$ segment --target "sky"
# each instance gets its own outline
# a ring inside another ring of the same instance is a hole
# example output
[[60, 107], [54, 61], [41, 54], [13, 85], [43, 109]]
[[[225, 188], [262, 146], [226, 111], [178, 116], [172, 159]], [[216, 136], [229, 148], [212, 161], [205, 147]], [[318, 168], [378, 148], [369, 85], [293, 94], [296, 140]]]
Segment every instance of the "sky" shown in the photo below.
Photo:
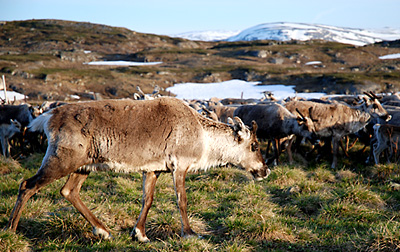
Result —
[[352, 28], [377, 29], [389, 27], [394, 28], [400, 28], [400, 0], [273, 0], [198, 0], [194, 1], [188, 0], [96, 0], [68, 0], [64, 1], [52, 0], [0, 0], [0, 21], [7, 21], [37, 19], [57, 19], [87, 22], [127, 28], [133, 31], [163, 35], [172, 35], [186, 32], [215, 30], [226, 31], [240, 31], [262, 23], [281, 22], [292, 22], [329, 25]]

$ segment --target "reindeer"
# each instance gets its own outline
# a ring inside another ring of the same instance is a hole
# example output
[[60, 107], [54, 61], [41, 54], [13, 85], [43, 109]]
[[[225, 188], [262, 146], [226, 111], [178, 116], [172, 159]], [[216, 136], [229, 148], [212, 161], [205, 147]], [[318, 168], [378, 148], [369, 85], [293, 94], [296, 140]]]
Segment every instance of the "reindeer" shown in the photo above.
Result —
[[[20, 125], [18, 126], [21, 130], [16, 131], [14, 127], [14, 135], [13, 147], [19, 146], [22, 151], [26, 146], [26, 143], [30, 137], [29, 134], [26, 134], [26, 128], [33, 119], [35, 110], [33, 106], [26, 104], [21, 104], [19, 105], [0, 105], [0, 124], [6, 124], [2, 127], [10, 127], [10, 120], [18, 121]], [[9, 151], [10, 146], [7, 140], [7, 142], [3, 139], [4, 142]], [[12, 122], [11, 125], [12, 128]]]
[[372, 118], [381, 118], [388, 121], [390, 117], [385, 109], [381, 105], [377, 98], [371, 93], [364, 93], [368, 96], [363, 98], [363, 102], [356, 106], [350, 107], [344, 104], [340, 103], [325, 104], [308, 101], [291, 101], [284, 104], [286, 108], [293, 113], [298, 113], [299, 110], [303, 115], [308, 116], [315, 122], [315, 132], [318, 137], [327, 139], [330, 146], [330, 141], [332, 141], [332, 145], [333, 155], [331, 167], [336, 169], [337, 165], [337, 157], [339, 149], [339, 142], [341, 138], [347, 135], [358, 132], [366, 126], [370, 122]]
[[[373, 138], [375, 139], [373, 149], [373, 155], [375, 160], [375, 164], [379, 164], [379, 159], [380, 155], [384, 150], [389, 149], [390, 154], [392, 155], [394, 154], [394, 150], [397, 150], [400, 142], [400, 126], [396, 125], [386, 124], [376, 124], [373, 126], [374, 132], [374, 136]], [[388, 154], [388, 163], [390, 159]]]
[[[254, 105], [246, 105], [238, 107], [234, 112], [234, 116], [240, 117], [244, 123], [250, 125], [253, 120], [257, 123], [258, 126], [257, 135], [259, 139], [268, 140], [272, 141], [275, 154], [274, 159], [279, 162], [280, 149], [279, 144], [280, 139], [294, 135], [302, 136], [312, 141], [316, 140], [314, 124], [309, 117], [304, 117], [301, 113], [297, 116], [293, 114], [283, 106], [277, 103], [272, 102], [268, 104]], [[290, 143], [287, 149], [288, 153], [289, 161], [292, 162], [291, 147]], [[291, 139], [288, 140], [291, 144]]]
[[140, 86], [137, 86], [136, 88], [139, 93], [134, 93], [133, 98], [136, 100], [152, 100], [156, 98], [161, 97], [160, 91], [160, 87], [157, 85], [156, 85], [153, 90], [152, 94], [146, 94], [141, 90]]
[[109, 239], [111, 235], [106, 226], [96, 218], [80, 199], [79, 192], [84, 181], [91, 171], [143, 172], [143, 191], [142, 208], [131, 237], [145, 243], [149, 241], [145, 233], [145, 223], [148, 212], [152, 204], [156, 181], [160, 174], [166, 172], [172, 173], [178, 206], [181, 214], [182, 236], [195, 235], [190, 226], [187, 214], [187, 199], [185, 187], [185, 178], [187, 173], [230, 163], [245, 169], [251, 173], [257, 181], [266, 178], [270, 172], [261, 155], [255, 133], [258, 127], [254, 121], [251, 129], [247, 128], [239, 118], [234, 118], [228, 125], [205, 118], [179, 99], [168, 97], [163, 97], [152, 100], [108, 100], [83, 102], [61, 106], [41, 115], [32, 122], [30, 127], [33, 131], [44, 130], [48, 139], [48, 147], [40, 168], [34, 176], [23, 181], [20, 185], [17, 201], [9, 219], [8, 228], [15, 231], [26, 202], [43, 187], [69, 174], [68, 180], [61, 190], [61, 194], [74, 206], [93, 227], [93, 234]]
[[5, 123], [0, 124], [0, 141], [2, 149], [3, 156], [6, 157], [10, 157], [10, 150], [9, 139], [10, 139], [17, 133], [21, 131], [21, 123], [20, 123], [16, 120], [10, 119], [10, 123], [7, 124]]
[[4, 123], [8, 124], [10, 123], [10, 119], [16, 120], [20, 123], [21, 123], [22, 127], [28, 126], [28, 125], [33, 119], [33, 114], [32, 116], [33, 108], [27, 104], [23, 104], [21, 105], [0, 105], [0, 124]]
[[216, 104], [218, 105], [210, 105], [206, 108], [203, 108], [203, 110], [206, 114], [208, 116], [213, 119], [215, 118], [221, 122], [227, 122], [228, 118], [233, 118], [234, 111], [236, 110], [237, 106], [220, 105]]

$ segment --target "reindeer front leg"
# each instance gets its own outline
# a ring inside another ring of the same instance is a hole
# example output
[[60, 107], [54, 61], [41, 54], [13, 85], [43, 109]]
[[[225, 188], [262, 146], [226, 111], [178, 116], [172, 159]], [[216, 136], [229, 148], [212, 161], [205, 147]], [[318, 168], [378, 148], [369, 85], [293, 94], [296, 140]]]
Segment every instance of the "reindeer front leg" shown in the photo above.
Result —
[[185, 187], [185, 178], [187, 173], [187, 169], [183, 170], [176, 169], [173, 173], [174, 186], [177, 198], [177, 202], [180, 212], [181, 216], [182, 230], [182, 237], [195, 235], [195, 232], [191, 229], [187, 213], [187, 197]]
[[138, 219], [134, 229], [131, 234], [132, 239], [136, 239], [141, 242], [150, 242], [145, 233], [145, 224], [148, 213], [153, 201], [155, 186], [157, 179], [161, 172], [143, 172], [143, 189], [142, 204], [142, 208]]

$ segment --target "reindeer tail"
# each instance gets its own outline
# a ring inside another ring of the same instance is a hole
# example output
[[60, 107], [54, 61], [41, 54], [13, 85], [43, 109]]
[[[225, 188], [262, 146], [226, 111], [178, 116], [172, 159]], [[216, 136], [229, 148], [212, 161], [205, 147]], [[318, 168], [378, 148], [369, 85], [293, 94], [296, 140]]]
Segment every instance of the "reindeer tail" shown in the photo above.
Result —
[[32, 121], [28, 126], [29, 130], [33, 132], [46, 132], [48, 122], [52, 115], [51, 111], [44, 113], [39, 116]]

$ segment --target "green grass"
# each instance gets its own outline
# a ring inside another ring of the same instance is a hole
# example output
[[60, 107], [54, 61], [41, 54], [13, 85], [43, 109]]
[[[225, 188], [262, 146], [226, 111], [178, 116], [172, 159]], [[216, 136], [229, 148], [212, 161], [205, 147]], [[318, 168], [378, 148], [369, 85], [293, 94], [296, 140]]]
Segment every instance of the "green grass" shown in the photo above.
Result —
[[[64, 182], [64, 178], [44, 188], [27, 203], [16, 233], [2, 230], [6, 225], [16, 199], [19, 184], [23, 179], [32, 176], [40, 165], [43, 154], [35, 154], [18, 162], [0, 158], [0, 187], [1, 191], [0, 212], [0, 251], [228, 251], [400, 251], [400, 193], [391, 184], [400, 182], [400, 170], [397, 164], [359, 167], [359, 156], [353, 160], [340, 160], [339, 170], [331, 170], [327, 162], [305, 165], [299, 164], [275, 166], [268, 180], [255, 183], [249, 174], [234, 167], [213, 168], [206, 172], [188, 175], [186, 181], [189, 217], [192, 227], [202, 238], [193, 237], [184, 239], [180, 237], [180, 216], [176, 206], [171, 174], [162, 174], [157, 182], [155, 198], [146, 223], [147, 233], [152, 242], [144, 244], [131, 240], [130, 234], [140, 212], [142, 178], [141, 174], [116, 174], [104, 172], [92, 173], [84, 183], [81, 193], [82, 199], [98, 218], [108, 226], [115, 239], [108, 241], [93, 236], [91, 225], [58, 193]], [[349, 153], [353, 158], [356, 153]]]

